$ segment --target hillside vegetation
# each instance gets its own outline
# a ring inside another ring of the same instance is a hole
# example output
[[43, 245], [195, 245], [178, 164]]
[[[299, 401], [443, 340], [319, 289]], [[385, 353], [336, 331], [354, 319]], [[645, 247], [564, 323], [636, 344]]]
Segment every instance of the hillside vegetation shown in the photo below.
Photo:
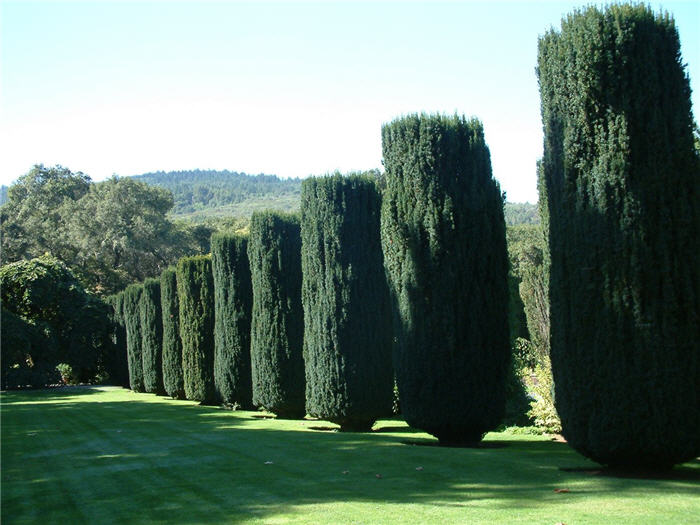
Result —
[[[227, 217], [248, 218], [256, 211], [273, 210], [292, 212], [299, 210], [302, 178], [283, 179], [276, 176], [263, 174], [253, 175], [225, 170], [221, 171], [196, 169], [190, 170], [165, 172], [161, 171], [137, 175], [130, 178], [170, 190], [173, 195], [174, 205], [170, 213], [174, 218], [185, 219], [195, 222], [205, 222], [210, 219]], [[506, 202], [505, 217], [507, 225], [539, 223], [536, 204]], [[374, 176], [381, 177], [379, 170], [373, 170]]]

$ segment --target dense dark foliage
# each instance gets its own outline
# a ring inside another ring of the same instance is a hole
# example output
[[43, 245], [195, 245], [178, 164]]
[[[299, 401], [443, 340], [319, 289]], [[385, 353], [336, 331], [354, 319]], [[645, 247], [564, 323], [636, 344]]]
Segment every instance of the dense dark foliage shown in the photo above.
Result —
[[176, 399], [184, 399], [185, 395], [184, 390], [182, 363], [182, 346], [179, 329], [179, 302], [177, 292], [177, 285], [176, 272], [174, 268], [166, 268], [161, 275], [161, 302], [162, 324], [162, 373], [164, 390], [170, 396]]
[[492, 178], [490, 156], [480, 121], [458, 117], [411, 115], [383, 126], [382, 135], [386, 182], [382, 212], [382, 238], [386, 266], [394, 301], [395, 365], [403, 415], [409, 424], [435, 435], [442, 442], [478, 442], [485, 432], [498, 426], [504, 413], [505, 385], [510, 353], [508, 329], [508, 266], [502, 196], [497, 182]]
[[646, 6], [613, 5], [603, 11], [591, 7], [563, 19], [561, 31], [551, 30], [539, 40], [538, 70], [545, 136], [543, 174], [549, 212], [551, 335], [551, 353], [556, 389], [556, 401], [566, 438], [579, 452], [601, 463], [611, 465], [665, 467], [700, 455], [700, 309], [700, 224], [699, 159], [694, 150], [689, 83], [682, 64], [677, 29], [668, 14], [656, 15]]
[[24, 344], [22, 350], [4, 349], [3, 370], [15, 369], [10, 374], [20, 374], [11, 386], [42, 386], [55, 379], [54, 371], [57, 364], [62, 363], [71, 366], [73, 378], [78, 382], [93, 381], [99, 370], [104, 368], [105, 355], [111, 346], [110, 329], [107, 306], [100, 300], [88, 294], [69, 269], [61, 262], [51, 256], [43, 256], [35, 259], [8, 264], [0, 268], [0, 288], [3, 310], [13, 312], [21, 321], [16, 321], [8, 315], [13, 333], [6, 335], [31, 341], [30, 352]]
[[393, 394], [393, 377], [391, 363], [390, 307], [379, 234], [380, 196], [373, 180], [360, 176], [336, 176], [306, 179], [302, 185], [301, 225], [303, 282], [302, 295], [304, 310], [304, 355], [306, 375], [306, 405], [308, 413], [340, 424], [342, 430], [369, 430], [376, 419], [391, 413]]
[[105, 360], [105, 365], [108, 376], [109, 383], [129, 388], [128, 360], [127, 355], [126, 332], [123, 309], [124, 301], [124, 293], [119, 293], [104, 298], [104, 302], [108, 307], [108, 316], [111, 327], [111, 333], [112, 345]]
[[177, 290], [179, 305], [180, 338], [182, 343], [182, 361], [184, 388], [186, 398], [208, 404], [215, 403], [216, 397], [214, 382], [214, 292], [211, 256], [194, 256], [180, 259], [176, 267]]
[[58, 362], [55, 349], [55, 338], [46, 324], [41, 322], [33, 323], [3, 307], [1, 315], [2, 330], [0, 330], [0, 390], [28, 387], [38, 387], [58, 383], [60, 379], [56, 366]]
[[162, 374], [162, 337], [163, 331], [162, 320], [160, 279], [150, 278], [144, 281], [143, 290], [140, 301], [140, 314], [142, 341], [142, 355], [144, 388], [146, 392], [160, 394], [164, 393]]
[[252, 281], [253, 300], [251, 338], [253, 404], [265, 408], [281, 417], [300, 418], [305, 415], [305, 376], [303, 356], [303, 309], [301, 301], [301, 242], [299, 217], [295, 215], [286, 215], [275, 212], [260, 212], [253, 215], [251, 219], [248, 252]]
[[143, 368], [140, 305], [141, 296], [143, 292], [143, 285], [139, 284], [132, 284], [123, 291], [123, 311], [126, 334], [127, 355], [130, 389], [136, 392], [145, 392]]
[[215, 351], [214, 358], [214, 377], [216, 390], [220, 400], [226, 404], [235, 404], [244, 408], [252, 408], [252, 400], [250, 341], [252, 298], [252, 290], [250, 270], [247, 253], [248, 245], [247, 237], [239, 234], [217, 233], [212, 236], [212, 264], [214, 287], [215, 321], [214, 332]]

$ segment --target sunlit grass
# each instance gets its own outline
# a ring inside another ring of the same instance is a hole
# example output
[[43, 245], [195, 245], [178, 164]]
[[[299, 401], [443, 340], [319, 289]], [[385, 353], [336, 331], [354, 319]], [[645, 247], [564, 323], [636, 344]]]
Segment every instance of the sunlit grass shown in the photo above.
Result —
[[325, 421], [282, 421], [260, 418], [260, 412], [234, 412], [113, 388], [74, 389], [2, 393], [2, 523], [215, 523], [238, 522], [285, 523], [581, 523], [691, 523], [700, 515], [700, 460], [688, 463], [657, 479], [612, 477], [562, 444], [541, 436], [489, 433], [484, 448], [473, 449], [420, 446], [436, 442], [434, 438], [410, 428], [398, 420], [379, 421], [373, 433], [361, 434], [313, 430], [335, 426]]

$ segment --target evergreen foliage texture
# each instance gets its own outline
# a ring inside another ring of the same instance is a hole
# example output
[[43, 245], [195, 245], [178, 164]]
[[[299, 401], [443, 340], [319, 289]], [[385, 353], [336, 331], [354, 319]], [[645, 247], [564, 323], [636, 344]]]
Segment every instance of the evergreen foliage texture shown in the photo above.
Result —
[[172, 398], [185, 399], [182, 364], [182, 346], [179, 329], [179, 306], [177, 288], [176, 269], [168, 268], [162, 272], [160, 281], [162, 326], [162, 366], [163, 386], [166, 393]]
[[486, 432], [497, 427], [503, 417], [510, 356], [508, 317], [509, 298], [508, 266], [502, 196], [499, 185], [492, 177], [490, 155], [480, 121], [457, 116], [425, 115], [405, 116], [383, 126], [382, 137], [386, 182], [382, 212], [382, 239], [386, 269], [392, 294], [394, 314], [394, 360], [403, 416], [409, 424], [433, 434], [443, 443], [477, 443]]
[[131, 284], [123, 292], [123, 311], [126, 334], [127, 356], [130, 388], [135, 392], [145, 392], [142, 351], [142, 339], [140, 309], [140, 302], [143, 291], [143, 284]]
[[121, 291], [120, 293], [107, 296], [104, 300], [108, 307], [111, 329], [112, 347], [110, 352], [105, 361], [109, 379], [112, 384], [129, 387], [128, 361], [127, 356], [126, 333], [123, 308], [124, 306], [124, 295]]
[[144, 381], [144, 388], [147, 393], [164, 394], [162, 375], [162, 319], [161, 300], [160, 279], [150, 278], [144, 281], [143, 290], [140, 301], [140, 314], [142, 341], [142, 357]]
[[214, 377], [217, 394], [223, 403], [235, 405], [247, 409], [252, 407], [252, 397], [250, 343], [252, 299], [252, 285], [247, 252], [248, 248], [248, 237], [240, 234], [220, 232], [213, 235], [211, 240], [215, 311], [214, 341], [215, 345], [214, 366]]
[[381, 199], [374, 181], [366, 176], [332, 176], [305, 179], [302, 185], [301, 224], [303, 281], [302, 298], [304, 313], [304, 356], [306, 376], [306, 407], [309, 414], [340, 424], [342, 430], [369, 430], [377, 418], [391, 414], [393, 397], [393, 376], [391, 362], [391, 317], [388, 290], [384, 273], [379, 228]]
[[682, 63], [677, 28], [668, 14], [655, 14], [647, 6], [613, 5], [604, 10], [589, 8], [572, 14], [562, 21], [561, 31], [551, 30], [539, 40], [538, 70], [545, 137], [542, 173], [549, 213], [551, 349], [557, 407], [566, 439], [576, 450], [595, 461], [612, 466], [664, 468], [700, 455], [700, 284], [700, 166], [694, 150], [689, 82]]
[[305, 414], [305, 374], [303, 356], [303, 339], [304, 325], [301, 298], [301, 238], [299, 216], [274, 212], [257, 212], [251, 218], [248, 251], [252, 281], [253, 301], [251, 325], [251, 352], [253, 404], [286, 418], [302, 418]]
[[185, 397], [190, 400], [200, 401], [204, 404], [212, 404], [216, 402], [216, 394], [214, 384], [214, 292], [211, 256], [193, 256], [181, 258], [176, 266], [177, 292], [179, 303], [179, 319], [180, 337], [182, 344], [182, 363]]

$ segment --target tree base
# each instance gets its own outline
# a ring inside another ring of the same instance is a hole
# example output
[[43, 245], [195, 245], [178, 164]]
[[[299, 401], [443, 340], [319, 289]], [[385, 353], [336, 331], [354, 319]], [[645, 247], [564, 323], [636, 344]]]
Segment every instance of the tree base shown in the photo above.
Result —
[[438, 438], [440, 446], [451, 447], [460, 447], [477, 448], [481, 445], [483, 437], [486, 434], [480, 432], [476, 433], [473, 432], [456, 434], [452, 433], [438, 433], [428, 432]]
[[299, 420], [304, 419], [306, 414], [305, 410], [296, 410], [298, 411], [290, 410], [285, 410], [281, 411], [271, 411], [276, 415], [276, 419], [289, 420]]
[[338, 424], [341, 432], [370, 432], [375, 422], [374, 418], [370, 420], [350, 419], [346, 419], [342, 420], [331, 420], [331, 422]]

